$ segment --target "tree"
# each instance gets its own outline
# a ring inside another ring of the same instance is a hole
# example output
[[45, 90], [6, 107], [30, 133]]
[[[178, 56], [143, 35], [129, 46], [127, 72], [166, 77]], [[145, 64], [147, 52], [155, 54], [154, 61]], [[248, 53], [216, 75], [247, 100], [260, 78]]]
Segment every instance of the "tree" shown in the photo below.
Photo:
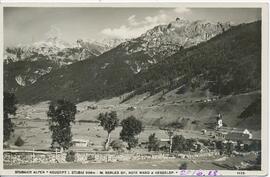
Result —
[[110, 144], [111, 138], [111, 133], [119, 124], [119, 119], [117, 117], [117, 113], [114, 111], [109, 112], [111, 113], [106, 112], [104, 115], [104, 113], [100, 113], [98, 117], [99, 122], [100, 120], [100, 125], [102, 126], [104, 130], [106, 130], [108, 134], [105, 144], [105, 150], [108, 150]]
[[70, 102], [66, 100], [58, 100], [58, 101], [50, 103], [48, 113], [47, 111], [47, 116], [50, 118], [49, 121], [50, 130], [52, 131], [52, 141], [51, 145], [53, 146], [56, 142], [61, 148], [65, 149], [67, 149], [71, 146], [72, 136], [71, 127], [71, 123], [75, 123], [75, 115], [77, 111], [75, 104]]
[[149, 139], [149, 143], [148, 148], [149, 151], [153, 151], [151, 150], [155, 151], [159, 150], [159, 143], [158, 139], [155, 135], [155, 133], [154, 133], [150, 135], [148, 139]]
[[182, 129], [183, 125], [182, 123], [177, 123], [179, 122], [175, 121], [173, 122], [172, 122], [166, 125], [161, 125], [159, 128], [162, 130], [166, 131], [167, 134], [169, 138], [170, 144], [169, 149], [169, 153], [173, 152], [172, 151], [173, 137], [177, 129], [181, 127]]
[[21, 137], [19, 136], [15, 142], [14, 144], [17, 146], [21, 146], [25, 143]]
[[15, 93], [4, 92], [4, 142], [9, 140], [11, 134], [14, 130], [13, 128], [13, 124], [9, 115], [16, 115], [16, 109], [17, 111], [16, 103], [17, 105], [17, 100], [14, 94]]
[[172, 144], [172, 151], [174, 151], [183, 152], [186, 148], [186, 142], [185, 138], [181, 135], [177, 135], [172, 138], [173, 139]]
[[230, 142], [226, 144], [226, 150], [228, 155], [231, 155], [234, 150], [234, 146], [232, 142]]
[[173, 137], [176, 130], [176, 128], [174, 127], [168, 127], [168, 126], [164, 128], [166, 132], [169, 137], [170, 145], [169, 149], [169, 153], [173, 152], [172, 151], [173, 141]]
[[[191, 138], [192, 139], [186, 139], [185, 144], [185, 150], [190, 151], [193, 149], [197, 151], [200, 151], [201, 145], [199, 143], [198, 144], [196, 140]], [[197, 145], [196, 150], [195, 148], [194, 144], [195, 145], [196, 143]]]
[[135, 136], [139, 134], [143, 130], [142, 123], [141, 121], [136, 119], [134, 116], [131, 116], [127, 118], [123, 120], [122, 120], [121, 124], [123, 128], [122, 129], [120, 133], [120, 138], [124, 141], [128, 143], [128, 149], [130, 149], [134, 147], [138, 144], [138, 140]]

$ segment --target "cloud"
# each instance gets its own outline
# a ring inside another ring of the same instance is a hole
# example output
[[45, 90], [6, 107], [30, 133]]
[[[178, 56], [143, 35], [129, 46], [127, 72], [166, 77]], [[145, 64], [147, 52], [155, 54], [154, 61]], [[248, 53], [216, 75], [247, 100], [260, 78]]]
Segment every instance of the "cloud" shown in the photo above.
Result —
[[138, 26], [139, 24], [136, 20], [136, 15], [133, 15], [128, 18], [128, 23], [132, 26]]
[[49, 30], [45, 35], [47, 39], [52, 38], [61, 38], [62, 36], [62, 34], [60, 28], [56, 27], [58, 26], [52, 25], [51, 25]]
[[126, 38], [124, 39], [130, 38], [134, 38], [138, 37], [142, 34], [146, 32], [148, 30], [158, 25], [164, 24], [168, 24], [172, 19], [170, 16], [163, 11], [161, 11], [155, 16], [147, 16], [141, 20], [139, 21], [136, 17], [136, 15], [132, 15], [126, 19], [128, 23], [126, 25], [122, 25], [117, 28], [107, 28], [102, 30], [101, 33], [107, 35], [108, 37], [119, 38]]
[[190, 9], [189, 8], [179, 7], [177, 8], [176, 9], [175, 7], [174, 12], [180, 14], [190, 12]]

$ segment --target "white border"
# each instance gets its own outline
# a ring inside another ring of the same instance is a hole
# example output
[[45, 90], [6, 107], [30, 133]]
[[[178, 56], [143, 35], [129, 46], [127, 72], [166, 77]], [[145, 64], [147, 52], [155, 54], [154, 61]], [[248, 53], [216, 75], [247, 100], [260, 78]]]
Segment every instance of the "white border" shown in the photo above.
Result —
[[[115, 1], [103, 0], [93, 1], [81, 0], [77, 1], [69, 0], [67, 1], [61, 0], [57, 2], [66, 2], [64, 3], [54, 3], [50, 2], [46, 3], [29, 3], [30, 2], [45, 2], [41, 0], [33, 0], [23, 1], [28, 3], [17, 3], [22, 1], [14, 0], [2, 0], [2, 4], [0, 4], [0, 24], [2, 24], [0, 30], [0, 56], [3, 56], [3, 7], [124, 7], [166, 7], [175, 7], [179, 6], [183, 7], [202, 8], [208, 7], [209, 8], [254, 8], [262, 8], [262, 77], [262, 91], [261, 89], [262, 97], [262, 149], [262, 171], [240, 171], [245, 172], [245, 176], [263, 176], [267, 175], [268, 171], [268, 139], [269, 129], [268, 131], [269, 119], [268, 121], [269, 115], [268, 110], [269, 106], [268, 102], [269, 96], [269, 78], [268, 80], [269, 73], [269, 55], [268, 51], [269, 47], [269, 10], [268, 3], [264, 0], [253, 2], [255, 1], [237, 1], [239, 2], [231, 1], [232, 2], [225, 1], [213, 2], [209, 1], [205, 2], [200, 1], [194, 2], [184, 2], [170, 1], [170, 2], [162, 0], [149, 1], [153, 3], [146, 2], [142, 0], [136, 1], [131, 1], [128, 3], [122, 3], [125, 1]], [[19, 175], [14, 173], [14, 170], [3, 170], [3, 155], [4, 154], [0, 153], [0, 175]], [[244, 176], [242, 175], [238, 175], [239, 171], [219, 170], [220, 175], [225, 175]], [[4, 134], [0, 133], [0, 152], [3, 152], [3, 135]], [[1, 71], [3, 77], [3, 63], [4, 62], [0, 62]], [[0, 121], [0, 129], [3, 130], [3, 121]], [[0, 92], [3, 93], [3, 88], [3, 84], [0, 87]], [[0, 98], [3, 105], [3, 95], [2, 93]], [[0, 112], [3, 113], [3, 106], [1, 106], [0, 107]], [[179, 175], [178, 170], [175, 170], [175, 175]], [[107, 170], [92, 170], [98, 172]], [[0, 80], [2, 84], [3, 82], [3, 78], [2, 76]], [[3, 114], [1, 114], [1, 120], [3, 120]], [[60, 169], [63, 170], [70, 171], [72, 170], [66, 169]], [[111, 170], [107, 169], [110, 171], [121, 171], [119, 170]], [[31, 171], [38, 171], [38, 169], [35, 169]], [[147, 170], [150, 171], [158, 171], [156, 170]], [[130, 171], [129, 169], [124, 171]]]

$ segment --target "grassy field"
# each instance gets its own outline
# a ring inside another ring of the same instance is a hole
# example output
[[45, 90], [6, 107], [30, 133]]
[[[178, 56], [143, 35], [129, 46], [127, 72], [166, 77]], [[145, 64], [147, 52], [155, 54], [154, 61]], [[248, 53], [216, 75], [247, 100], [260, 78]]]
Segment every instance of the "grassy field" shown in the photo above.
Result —
[[[19, 135], [25, 142], [24, 146], [18, 147], [13, 146], [13, 148], [20, 149], [46, 149], [50, 147], [51, 139], [51, 133], [49, 129], [48, 120], [26, 120], [14, 119], [13, 123], [14, 122], [16, 126], [15, 132], [10, 141], [11, 146]], [[103, 130], [103, 128], [96, 123], [78, 122], [72, 125], [73, 139], [81, 139], [88, 140], [92, 146], [88, 149], [102, 148], [102, 144], [105, 140], [107, 136], [107, 132]], [[146, 127], [143, 132], [139, 136], [140, 142], [144, 141], [144, 142], [148, 141], [149, 134], [155, 133], [157, 137], [162, 138], [169, 138], [165, 131], [161, 130], [156, 127]], [[193, 138], [206, 139], [211, 138], [206, 135], [202, 135], [200, 131], [186, 130], [178, 130], [175, 134], [180, 134], [187, 138]], [[117, 127], [112, 133], [112, 140], [119, 138], [120, 130], [121, 132], [122, 127]]]

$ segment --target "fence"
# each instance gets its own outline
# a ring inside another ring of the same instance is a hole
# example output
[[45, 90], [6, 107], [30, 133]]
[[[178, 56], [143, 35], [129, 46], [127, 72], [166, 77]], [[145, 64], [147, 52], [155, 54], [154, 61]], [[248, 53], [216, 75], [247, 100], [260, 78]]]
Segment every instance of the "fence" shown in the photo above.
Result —
[[16, 164], [21, 164], [40, 163], [50, 163], [65, 162], [66, 157], [66, 153], [61, 152], [57, 151], [53, 152], [49, 151], [36, 151], [33, 149], [32, 151], [26, 150], [5, 150], [3, 151], [4, 161], [5, 163]]
[[[191, 159], [195, 159], [201, 157], [209, 157], [214, 156], [220, 154], [214, 150], [214, 152], [186, 154], [175, 154], [171, 155], [166, 153], [125, 153], [98, 151], [75, 151], [75, 162], [82, 163], [94, 162], [98, 163], [105, 162], [119, 162], [123, 161], [146, 160], [158, 160], [173, 159], [180, 158]], [[33, 149], [32, 151], [18, 150], [4, 150], [4, 163], [9, 164], [21, 164], [42, 163], [67, 163], [66, 158], [67, 152], [51, 151], [46, 152], [42, 151], [36, 151]]]

